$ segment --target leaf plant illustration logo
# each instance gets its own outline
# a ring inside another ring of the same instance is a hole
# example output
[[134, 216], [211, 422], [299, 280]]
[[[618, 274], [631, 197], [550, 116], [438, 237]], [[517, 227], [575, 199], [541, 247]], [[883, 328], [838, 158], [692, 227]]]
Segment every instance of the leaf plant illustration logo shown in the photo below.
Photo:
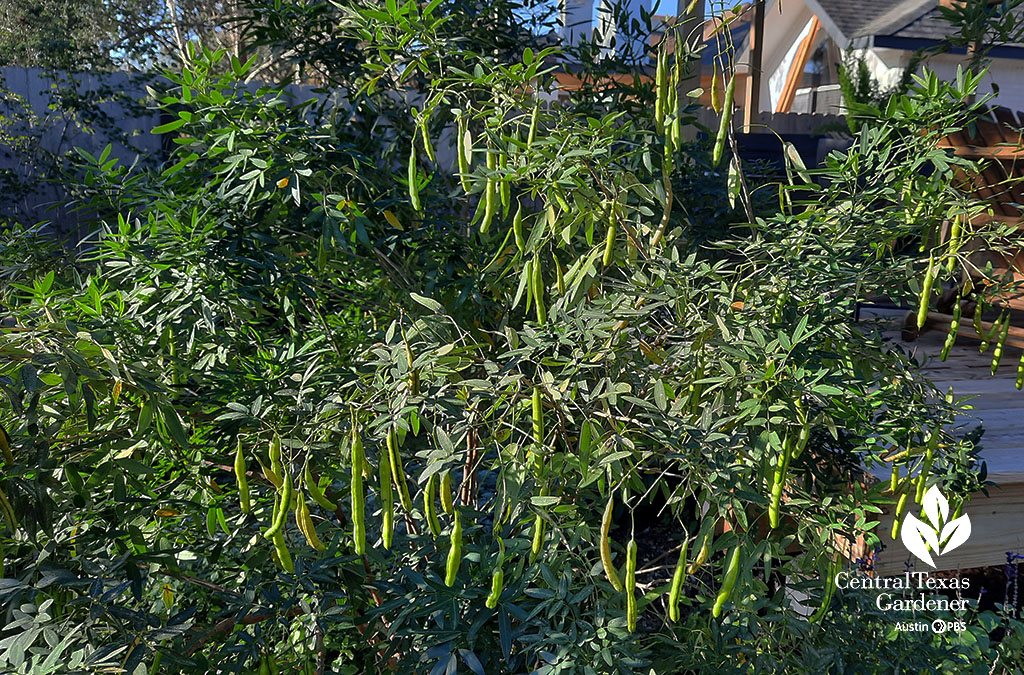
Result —
[[964, 515], [949, 521], [949, 503], [935, 485], [924, 493], [923, 506], [925, 516], [928, 522], [924, 522], [910, 513], [907, 514], [901, 527], [901, 541], [912, 554], [933, 568], [935, 564], [931, 554], [942, 555], [962, 545], [971, 535], [971, 523], [968, 515]]

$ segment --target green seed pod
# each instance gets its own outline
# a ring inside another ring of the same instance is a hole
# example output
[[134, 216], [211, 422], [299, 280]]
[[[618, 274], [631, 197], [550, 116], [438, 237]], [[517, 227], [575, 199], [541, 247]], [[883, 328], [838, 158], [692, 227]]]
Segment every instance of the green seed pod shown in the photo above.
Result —
[[532, 267], [532, 278], [533, 294], [535, 302], [536, 316], [538, 323], [545, 324], [547, 316], [546, 307], [544, 301], [544, 286], [542, 273], [543, 269], [540, 260], [539, 254], [535, 254]]
[[541, 515], [535, 515], [533, 534], [531, 549], [531, 560], [536, 558], [542, 550], [545, 532], [545, 523]]
[[392, 544], [394, 528], [394, 500], [392, 484], [392, 473], [389, 451], [379, 452], [379, 476], [380, 496], [382, 507], [382, 543], [385, 549], [390, 550]]
[[949, 330], [940, 354], [940, 361], [946, 361], [958, 335], [962, 310], [960, 298], [958, 296], [954, 305], [953, 316]]
[[669, 619], [674, 622], [678, 622], [680, 617], [679, 610], [679, 604], [684, 583], [686, 576], [686, 559], [689, 539], [684, 537], [676, 567], [674, 571], [669, 594], [668, 603], [668, 611]]
[[443, 474], [441, 480], [441, 488], [440, 493], [442, 508], [445, 513], [450, 515], [454, 513], [454, 503], [452, 481], [450, 471], [446, 470]]
[[365, 555], [365, 496], [363, 482], [363, 467], [365, 460], [364, 448], [359, 433], [353, 428], [351, 448], [351, 470], [350, 479], [354, 550], [357, 555]]
[[520, 203], [514, 216], [513, 221], [513, 230], [516, 246], [520, 252], [525, 252], [526, 246], [526, 240], [523, 228], [522, 204]]
[[307, 462], [304, 470], [303, 479], [305, 485], [308, 492], [311, 497], [319, 506], [327, 511], [332, 512], [336, 510], [337, 506], [330, 501], [325, 495], [313, 477]]
[[418, 184], [416, 146], [414, 141], [410, 145], [407, 176], [410, 202], [413, 208], [417, 212], [421, 210], [421, 206], [418, 189]]
[[290, 507], [293, 490], [293, 483], [289, 472], [285, 470], [283, 478], [283, 484], [280, 503], [277, 510], [274, 515], [274, 519], [270, 528], [263, 535], [268, 539], [273, 539], [275, 535], [281, 531], [285, 524]]
[[958, 214], [953, 217], [950, 229], [950, 234], [948, 250], [947, 265], [948, 272], [952, 273], [956, 266], [956, 258], [960, 245], [960, 238], [962, 226], [962, 216]]
[[252, 513], [249, 487], [247, 479], [246, 466], [242, 448], [242, 441], [240, 436], [236, 444], [236, 451], [234, 461], [234, 471], [239, 492], [240, 507], [242, 512], [246, 514]]
[[703, 535], [701, 539], [697, 555], [693, 561], [689, 566], [687, 570], [688, 574], [694, 574], [702, 567], [709, 557], [712, 543], [712, 530], [708, 529]]
[[556, 289], [559, 296], [565, 295], [565, 286], [564, 275], [561, 264], [556, 256], [552, 255], [554, 266], [556, 273]]
[[467, 126], [467, 122], [464, 115], [460, 115], [458, 119], [456, 135], [457, 147], [457, 161], [460, 177], [460, 182], [464, 192], [468, 194], [471, 188], [469, 180], [469, 175], [472, 169], [471, 165], [472, 151], [472, 141], [470, 133]]
[[788, 434], [782, 446], [783, 447], [777, 460], [776, 468], [774, 474], [771, 492], [771, 497], [769, 509], [769, 519], [770, 527], [774, 529], [779, 525], [781, 498], [785, 483], [791, 456], [793, 442]]
[[303, 495], [300, 493], [298, 497], [295, 514], [299, 529], [311, 547], [317, 550], [325, 550], [325, 546], [316, 533], [315, 526], [312, 520], [308, 506]]
[[724, 605], [730, 598], [739, 575], [741, 555], [741, 548], [738, 544], [733, 550], [724, 574], [720, 590], [713, 607], [712, 613], [715, 618], [720, 617]]
[[[283, 532], [279, 529], [272, 537], [272, 542], [275, 548], [279, 563], [284, 570], [289, 573], [294, 573], [294, 564], [289, 550], [286, 543]], [[281, 508], [283, 512], [287, 513], [287, 508]]]
[[446, 586], [451, 587], [454, 585], [461, 563], [462, 553], [462, 528], [460, 514], [456, 510], [453, 517], [453, 524], [450, 536], [450, 547], [446, 567], [446, 575], [445, 582]]
[[609, 203], [608, 226], [606, 233], [605, 247], [602, 260], [604, 267], [610, 266], [613, 260], [615, 242], [617, 227], [617, 216], [614, 204]]
[[529, 128], [526, 143], [527, 149], [530, 149], [533, 145], [538, 127], [540, 107], [540, 102], [537, 100], [531, 113]]
[[614, 505], [614, 493], [609, 495], [603, 515], [601, 527], [600, 542], [600, 551], [603, 567], [607, 578], [609, 582], [616, 591], [621, 592], [624, 588], [613, 562], [610, 541], [610, 530]]
[[722, 107], [722, 96], [718, 89], [718, 74], [717, 69], [713, 69], [713, 76], [711, 86], [711, 106], [715, 113], [717, 114], [721, 113]]
[[734, 98], [736, 82], [735, 74], [730, 80], [726, 88], [723, 104], [723, 109], [719, 128], [713, 148], [712, 161], [712, 167], [716, 168], [720, 165], [724, 150], [730, 126], [734, 104]]
[[930, 253], [928, 265], [923, 282], [917, 318], [917, 325], [918, 329], [922, 328], [926, 322], [929, 306], [929, 302], [933, 287], [936, 275], [936, 267], [934, 257], [934, 253]]
[[627, 611], [627, 628], [629, 632], [635, 632], [638, 616], [638, 604], [636, 596], [636, 570], [637, 546], [635, 540], [631, 539], [627, 544], [626, 555], [626, 563], [625, 584]]
[[489, 230], [495, 214], [497, 202], [498, 201], [495, 195], [496, 191], [494, 179], [488, 178], [485, 185], [484, 198], [484, 210], [482, 219], [479, 228], [480, 233], [483, 234]]
[[437, 473], [431, 475], [428, 479], [423, 492], [424, 512], [430, 530], [435, 540], [441, 533], [441, 525], [437, 514], [435, 502], [435, 496], [438, 480]]
[[413, 508], [413, 504], [407, 484], [403, 465], [397, 442], [397, 435], [394, 430], [390, 430], [387, 437], [387, 446], [390, 457], [390, 464], [395, 485], [398, 490], [399, 498], [401, 505], [407, 512], [411, 512]]
[[498, 536], [499, 551], [497, 561], [494, 569], [492, 573], [491, 590], [486, 600], [486, 606], [490, 609], [494, 609], [497, 605], [503, 590], [503, 571], [502, 567], [504, 560], [504, 544], [502, 539]]
[[897, 503], [896, 509], [894, 513], [894, 517], [891, 536], [895, 541], [898, 537], [899, 527], [903, 510], [905, 507], [909, 492], [904, 492], [900, 497]]
[[991, 366], [991, 374], [994, 376], [997, 372], [1002, 356], [1010, 325], [1009, 317], [1007, 317], [1004, 322], [997, 342], [993, 351]]
[[1015, 385], [1018, 390], [1024, 389], [1024, 352], [1022, 352], [1018, 365], [1017, 372], [1017, 377]]
[[436, 159], [433, 146], [431, 140], [429, 130], [429, 119], [424, 115], [420, 122], [419, 127], [425, 152], [428, 159], [432, 162], [436, 162]]
[[825, 583], [825, 587], [821, 606], [809, 620], [810, 623], [816, 623], [826, 614], [831, 605], [832, 598], [834, 594], [836, 577], [841, 569], [841, 560], [837, 557], [830, 562], [829, 569]]

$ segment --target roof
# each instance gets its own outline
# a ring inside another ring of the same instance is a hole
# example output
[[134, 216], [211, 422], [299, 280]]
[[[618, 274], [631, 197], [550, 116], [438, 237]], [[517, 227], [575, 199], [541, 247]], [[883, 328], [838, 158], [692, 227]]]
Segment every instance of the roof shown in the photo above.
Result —
[[[854, 2], [847, 0], [806, 0], [807, 6], [817, 15], [828, 32], [843, 46], [854, 40], [873, 37], [875, 45], [903, 49], [918, 49], [944, 42], [953, 30], [952, 25], [941, 16], [938, 0], [861, 0]], [[993, 49], [993, 56], [1019, 56], [1024, 46], [1016, 44]]]

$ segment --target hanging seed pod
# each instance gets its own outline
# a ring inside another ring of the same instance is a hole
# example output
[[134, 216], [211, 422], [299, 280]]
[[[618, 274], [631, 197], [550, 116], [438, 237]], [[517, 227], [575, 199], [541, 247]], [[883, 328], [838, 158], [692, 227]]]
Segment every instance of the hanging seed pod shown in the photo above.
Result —
[[500, 536], [497, 539], [499, 547], [499, 551], [495, 567], [492, 573], [491, 590], [485, 604], [490, 609], [494, 609], [497, 605], [503, 590], [503, 570], [502, 568], [504, 560], [504, 543]]
[[541, 324], [546, 323], [547, 313], [544, 298], [543, 267], [540, 260], [539, 253], [536, 253], [533, 260], [532, 271], [532, 287], [534, 299], [537, 322]]
[[420, 121], [419, 128], [426, 156], [432, 162], [436, 162], [436, 158], [430, 136], [429, 129], [429, 119], [425, 114]]
[[531, 114], [527, 139], [526, 146], [528, 150], [532, 147], [535, 139], [539, 121], [540, 103], [538, 100], [535, 104]]
[[392, 484], [392, 472], [390, 460], [390, 452], [386, 450], [379, 453], [379, 483], [382, 519], [382, 544], [386, 550], [390, 550], [393, 541], [394, 523], [394, 498]]
[[960, 214], [955, 214], [951, 223], [949, 243], [948, 247], [947, 268], [948, 272], [952, 273], [955, 269], [956, 265], [956, 257], [959, 250], [963, 216]]
[[450, 547], [446, 567], [446, 573], [445, 582], [446, 586], [450, 587], [454, 586], [461, 563], [462, 553], [462, 526], [459, 512], [455, 510], [453, 524], [450, 536]]
[[337, 506], [328, 499], [315, 480], [312, 475], [308, 463], [304, 468], [303, 480], [310, 497], [322, 508], [329, 512], [334, 512]]
[[770, 527], [774, 529], [779, 525], [781, 498], [786, 479], [792, 451], [792, 440], [788, 434], [778, 458], [772, 484], [771, 495], [769, 510], [769, 519]]
[[526, 251], [526, 240], [523, 225], [522, 205], [520, 203], [514, 216], [513, 221], [513, 232], [517, 248], [521, 253]]
[[953, 316], [940, 356], [941, 361], [946, 361], [959, 333], [961, 315], [962, 309], [959, 295], [954, 303]]
[[993, 351], [991, 366], [991, 374], [994, 376], [997, 372], [1002, 356], [1010, 325], [1009, 316], [1004, 321], [999, 336], [998, 340]]
[[408, 488], [402, 460], [398, 447], [396, 432], [393, 429], [388, 432], [386, 443], [390, 457], [390, 464], [395, 485], [398, 491], [400, 503], [407, 512], [411, 512], [413, 508], [412, 500]]
[[892, 539], [897, 540], [899, 532], [899, 527], [901, 522], [901, 518], [910, 491], [905, 491], [900, 497], [897, 503], [896, 509], [894, 513], [894, 517], [891, 535]]
[[624, 588], [613, 563], [611, 548], [610, 530], [614, 505], [614, 493], [609, 495], [603, 515], [601, 527], [600, 542], [600, 551], [603, 567], [607, 578], [609, 582], [616, 591], [621, 592]]
[[711, 106], [716, 114], [720, 114], [722, 109], [722, 96], [719, 90], [719, 81], [717, 68], [713, 70], [713, 74], [711, 86]]
[[686, 575], [686, 559], [689, 539], [684, 535], [684, 537], [676, 567], [673, 574], [668, 601], [668, 615], [671, 622], [679, 622], [679, 604]]
[[450, 515], [454, 513], [454, 504], [452, 482], [450, 471], [446, 470], [443, 474], [441, 480], [441, 486], [440, 495], [442, 507], [445, 513]]
[[936, 275], [936, 267], [934, 257], [934, 253], [930, 253], [928, 265], [923, 282], [917, 318], [917, 328], [920, 330], [924, 325], [926, 321], [929, 307], [929, 302], [933, 287]]
[[627, 614], [627, 630], [630, 632], [635, 632], [638, 618], [638, 604], [636, 596], [636, 582], [637, 546], [635, 540], [631, 538], [627, 545], [626, 552], [626, 562], [625, 583]]
[[531, 549], [531, 560], [536, 558], [542, 550], [545, 531], [545, 523], [541, 515], [535, 515], [533, 534]]
[[608, 228], [606, 233], [605, 246], [602, 262], [604, 267], [610, 266], [613, 260], [615, 242], [617, 226], [617, 215], [614, 203], [608, 202]]
[[315, 526], [312, 520], [308, 506], [303, 495], [300, 492], [297, 502], [295, 516], [299, 529], [311, 547], [317, 550], [325, 550], [325, 546], [316, 533]]
[[1018, 390], [1024, 389], [1024, 351], [1022, 351], [1017, 370], [1017, 377], [1015, 385]]
[[441, 533], [441, 525], [436, 511], [435, 496], [438, 480], [436, 472], [429, 477], [423, 491], [424, 513], [430, 530], [435, 540]]
[[359, 434], [353, 427], [351, 446], [351, 474], [350, 483], [354, 549], [357, 555], [365, 555], [365, 496], [363, 482], [363, 468], [365, 461], [363, 444]]
[[407, 172], [408, 188], [410, 202], [414, 210], [418, 212], [422, 209], [419, 197], [418, 184], [416, 148], [415, 142], [410, 144], [410, 149]]
[[694, 560], [687, 569], [688, 574], [694, 574], [702, 567], [709, 557], [712, 543], [712, 529], [707, 529], [701, 538], [698, 552]]
[[736, 82], [735, 74], [730, 80], [726, 88], [723, 104], [723, 108], [719, 128], [713, 148], [712, 161], [712, 167], [716, 168], [720, 165], [724, 150], [730, 126], [734, 104], [734, 98]]
[[242, 448], [242, 440], [239, 436], [236, 443], [236, 451], [234, 461], [234, 471], [239, 492], [240, 508], [243, 513], [248, 514], [252, 513], [250, 494], [246, 471], [247, 471]]
[[[283, 533], [280, 530], [273, 535], [272, 540], [279, 563], [284, 570], [289, 573], [294, 573], [294, 564]], [[287, 508], [282, 508], [282, 511], [287, 512]]]
[[289, 472], [285, 471], [283, 478], [283, 484], [280, 503], [274, 514], [274, 518], [271, 526], [263, 535], [268, 539], [272, 539], [281, 531], [285, 524], [290, 507], [291, 500], [293, 493], [293, 483]]
[[471, 188], [469, 180], [469, 175], [472, 169], [472, 139], [465, 116], [461, 114], [458, 118], [456, 134], [457, 148], [457, 161], [460, 177], [460, 182], [464, 192], [468, 194]]
[[836, 578], [841, 569], [841, 560], [837, 557], [830, 562], [829, 569], [825, 583], [825, 588], [821, 605], [814, 615], [810, 617], [809, 622], [816, 623], [825, 615], [830, 607], [835, 589]]
[[741, 558], [741, 548], [739, 544], [733, 549], [723, 576], [721, 587], [719, 593], [713, 606], [712, 614], [715, 618], [719, 618], [722, 612], [724, 605], [731, 596], [739, 575]]

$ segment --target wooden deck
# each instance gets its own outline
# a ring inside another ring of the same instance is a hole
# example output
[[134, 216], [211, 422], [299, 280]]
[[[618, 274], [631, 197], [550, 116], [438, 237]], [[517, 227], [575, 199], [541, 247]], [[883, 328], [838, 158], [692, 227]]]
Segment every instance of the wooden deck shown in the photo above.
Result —
[[[922, 369], [942, 391], [951, 386], [958, 397], [971, 396], [972, 414], [957, 420], [957, 425], [983, 425], [981, 458], [986, 462], [989, 480], [997, 484], [988, 488], [989, 495], [978, 492], [963, 510], [971, 517], [972, 535], [960, 548], [936, 558], [937, 569], [944, 570], [1003, 565], [1008, 551], [1024, 552], [1024, 392], [1015, 388], [1017, 364], [1022, 352], [1007, 345], [998, 374], [990, 375], [991, 349], [983, 355], [978, 352], [979, 341], [961, 333], [946, 362], [938, 360], [946, 332], [939, 330], [928, 331], [911, 343], [902, 342], [899, 329], [907, 311], [887, 310], [864, 310], [860, 318], [877, 318], [886, 320], [886, 336], [894, 342], [902, 344], [922, 365]], [[881, 519], [879, 534], [886, 547], [876, 564], [876, 571], [882, 575], [903, 573], [905, 561], [913, 559], [900, 542], [891, 540], [892, 515], [887, 513]], [[880, 479], [889, 480], [887, 467], [874, 467], [872, 471]], [[918, 572], [929, 568], [913, 558]]]

